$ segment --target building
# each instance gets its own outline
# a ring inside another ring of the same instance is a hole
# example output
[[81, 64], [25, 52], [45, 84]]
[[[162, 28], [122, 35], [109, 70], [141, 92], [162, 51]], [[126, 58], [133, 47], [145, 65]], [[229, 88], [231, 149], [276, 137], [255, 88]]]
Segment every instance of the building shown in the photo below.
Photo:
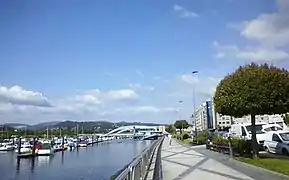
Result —
[[230, 127], [234, 122], [234, 118], [230, 116], [224, 115], [222, 115], [216, 112], [212, 101], [212, 112], [213, 116], [212, 114], [213, 120], [212, 119], [213, 129], [216, 129], [220, 127]]
[[[282, 115], [277, 114], [275, 115], [256, 115], [255, 120], [257, 122], [263, 122], [271, 124], [278, 124], [283, 127], [284, 127], [284, 121]], [[237, 124], [247, 123], [251, 123], [251, 116], [249, 115], [247, 116], [245, 116], [241, 118], [234, 118], [234, 123]]]
[[[229, 127], [233, 124], [251, 123], [251, 117], [250, 115], [239, 118], [231, 117], [233, 116], [222, 115], [216, 112], [214, 106], [212, 106], [213, 120], [213, 128], [216, 129], [219, 127]], [[275, 123], [280, 125], [283, 127], [285, 127], [284, 121], [281, 115], [257, 115], [256, 118], [256, 122], [265, 122], [271, 124], [275, 124]]]
[[202, 131], [213, 128], [213, 118], [212, 105], [212, 101], [206, 101], [206, 102], [201, 105], [201, 106], [196, 109], [195, 114], [196, 127], [197, 131]]

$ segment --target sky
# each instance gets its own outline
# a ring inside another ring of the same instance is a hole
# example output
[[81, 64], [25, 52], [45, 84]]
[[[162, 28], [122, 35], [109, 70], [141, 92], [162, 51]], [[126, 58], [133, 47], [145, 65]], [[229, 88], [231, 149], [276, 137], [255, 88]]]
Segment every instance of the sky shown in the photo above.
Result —
[[[136, 122], [172, 123], [178, 119], [186, 119], [190, 122], [190, 118], [194, 110], [194, 103], [197, 107], [204, 102], [211, 99], [217, 85], [221, 79], [241, 65], [252, 62], [261, 63], [271, 63], [279, 67], [289, 68], [289, 0], [148, 0], [144, 1], [126, 0], [119, 1], [107, 0], [89, 0], [85, 1], [67, 0], [58, 0], [42, 1], [36, 0], [22, 1], [0, 0], [0, 123], [14, 122], [32, 124], [41, 122], [70, 120], [85, 121], [92, 121], [103, 120], [114, 122], [125, 121]], [[198, 70], [197, 74], [191, 73]]]

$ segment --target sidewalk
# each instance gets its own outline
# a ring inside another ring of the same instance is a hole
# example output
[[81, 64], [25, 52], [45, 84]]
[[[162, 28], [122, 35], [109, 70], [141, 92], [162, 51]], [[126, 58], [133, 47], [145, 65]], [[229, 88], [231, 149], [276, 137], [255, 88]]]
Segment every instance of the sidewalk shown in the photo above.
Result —
[[[164, 177], [164, 180], [207, 180], [211, 179], [218, 180], [253, 180], [252, 178], [223, 164], [194, 150], [194, 147], [185, 147], [179, 144], [174, 140], [172, 140], [172, 144], [173, 145], [169, 146], [169, 141], [166, 137], [163, 143], [161, 155], [162, 155], [162, 165]], [[203, 151], [206, 151], [205, 147]]]

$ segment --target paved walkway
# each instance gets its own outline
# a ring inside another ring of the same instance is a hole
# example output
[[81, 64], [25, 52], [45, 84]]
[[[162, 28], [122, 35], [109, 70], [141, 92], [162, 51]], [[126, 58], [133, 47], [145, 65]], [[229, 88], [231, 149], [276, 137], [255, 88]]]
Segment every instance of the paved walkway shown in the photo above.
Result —
[[[228, 164], [221, 162], [221, 160], [216, 159], [206, 153], [210, 153], [210, 152], [203, 147], [186, 147], [177, 143], [175, 140], [172, 140], [172, 144], [170, 147], [168, 138], [165, 138], [162, 148], [162, 163], [164, 178], [164, 180], [207, 180], [211, 179], [218, 180], [256, 180], [260, 179], [265, 180], [273, 178], [267, 176], [264, 178], [261, 174], [265, 172], [253, 172], [254, 178], [252, 178], [252, 173], [250, 170], [243, 171], [243, 173], [235, 169], [238, 168], [232, 168], [230, 164], [231, 162]], [[214, 156], [218, 156], [217, 152]], [[225, 161], [227, 162], [230, 160], [226, 159]], [[249, 177], [247, 174], [251, 175], [251, 177]], [[260, 178], [255, 178], [255, 176], [258, 177]], [[207, 152], [203, 154], [202, 152]]]

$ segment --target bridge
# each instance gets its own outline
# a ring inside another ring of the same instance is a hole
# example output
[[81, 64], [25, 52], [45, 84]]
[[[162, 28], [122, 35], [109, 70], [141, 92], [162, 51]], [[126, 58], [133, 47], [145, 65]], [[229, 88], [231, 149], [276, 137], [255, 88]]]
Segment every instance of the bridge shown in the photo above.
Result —
[[80, 134], [80, 136], [91, 136], [108, 137], [126, 137], [139, 136], [143, 136], [148, 132], [163, 132], [165, 131], [165, 127], [163, 126], [143, 126], [135, 125], [131, 125], [129, 126], [125, 126], [119, 127], [105, 134]]

